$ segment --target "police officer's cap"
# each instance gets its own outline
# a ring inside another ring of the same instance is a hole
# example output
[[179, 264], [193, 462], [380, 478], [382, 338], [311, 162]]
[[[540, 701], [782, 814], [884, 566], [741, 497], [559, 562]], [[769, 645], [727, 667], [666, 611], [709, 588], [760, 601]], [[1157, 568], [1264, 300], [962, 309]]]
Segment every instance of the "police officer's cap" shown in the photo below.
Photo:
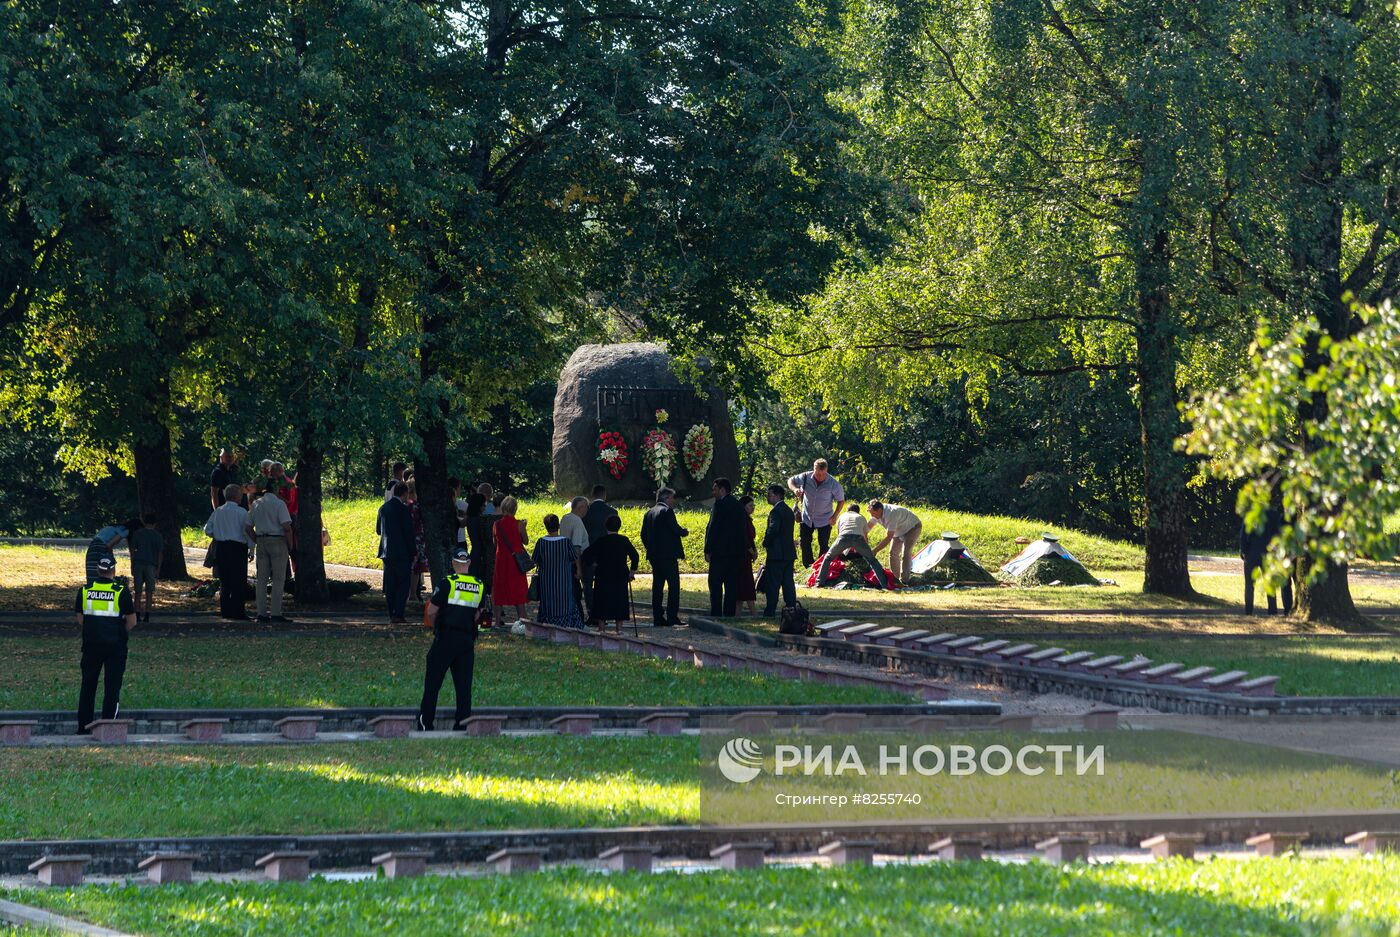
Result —
[[96, 568], [103, 571], [110, 571], [116, 569], [116, 562], [114, 557], [104, 555], [97, 558], [95, 562]]
[[454, 552], [452, 556], [452, 560], [459, 562], [468, 562], [470, 559], [470, 555], [467, 549], [458, 547]]

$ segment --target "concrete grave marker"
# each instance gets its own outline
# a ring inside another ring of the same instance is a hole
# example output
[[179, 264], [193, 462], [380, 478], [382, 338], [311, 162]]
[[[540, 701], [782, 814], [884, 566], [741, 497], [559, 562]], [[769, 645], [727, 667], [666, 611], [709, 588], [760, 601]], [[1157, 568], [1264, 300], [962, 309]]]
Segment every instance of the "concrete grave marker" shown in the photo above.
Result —
[[426, 872], [428, 861], [431, 855], [427, 850], [399, 850], [382, 853], [372, 858], [372, 865], [382, 869], [386, 878], [414, 878], [423, 876]]
[[82, 883], [86, 864], [91, 861], [91, 856], [86, 854], [70, 854], [66, 855], [46, 855], [29, 864], [28, 870], [36, 873], [38, 880], [45, 885], [63, 887], [76, 886]]
[[99, 719], [92, 722], [86, 727], [91, 734], [92, 740], [99, 743], [112, 743], [116, 744], [125, 743], [128, 739], [128, 733], [133, 721], [126, 719]]
[[188, 739], [203, 742], [213, 742], [221, 740], [224, 731], [229, 721], [227, 718], [207, 718], [201, 717], [183, 722], [179, 727]]
[[1088, 862], [1092, 837], [1082, 834], [1062, 833], [1036, 844], [1036, 848], [1042, 853], [1047, 861], [1057, 864], [1069, 864], [1077, 862]]
[[188, 883], [192, 881], [193, 864], [196, 858], [195, 854], [183, 852], [158, 852], [149, 856], [138, 864], [138, 870], [146, 871], [150, 881], [155, 884]]
[[633, 871], [645, 874], [651, 872], [656, 851], [654, 847], [638, 844], [623, 844], [613, 846], [598, 854], [598, 859], [605, 867], [613, 871]]
[[983, 841], [981, 837], [972, 835], [961, 834], [943, 838], [932, 843], [929, 848], [940, 861], [980, 861], [983, 857]]
[[570, 713], [558, 717], [550, 721], [549, 725], [555, 728], [558, 733], [579, 736], [591, 736], [593, 731], [593, 725], [599, 718], [598, 714], [588, 713]]
[[1140, 848], [1149, 849], [1155, 859], [1160, 860], [1171, 858], [1193, 859], [1196, 845], [1203, 840], [1202, 834], [1172, 833], [1162, 833], [1141, 841]]
[[732, 842], [721, 845], [710, 852], [711, 858], [717, 860], [722, 868], [728, 870], [760, 868], [764, 866], [764, 856], [770, 844], [759, 842]]
[[507, 717], [503, 715], [473, 715], [462, 721], [460, 725], [465, 729], [467, 735], [475, 737], [500, 736], [503, 727], [507, 721]]
[[1305, 832], [1273, 832], [1264, 833], [1249, 837], [1246, 841], [1246, 845], [1253, 847], [1258, 855], [1266, 857], [1275, 857], [1296, 852], [1300, 849], [1301, 844], [1309, 835]]
[[322, 720], [321, 716], [296, 715], [282, 718], [274, 723], [274, 727], [278, 729], [281, 735], [288, 740], [303, 741], [315, 739], [319, 725]]
[[546, 853], [546, 849], [531, 847], [509, 847], [499, 850], [487, 857], [486, 861], [498, 874], [518, 874], [538, 871]]
[[314, 851], [284, 850], [271, 852], [256, 860], [255, 866], [262, 869], [268, 879], [275, 882], [305, 881], [310, 875], [310, 861], [318, 854]]
[[396, 715], [380, 715], [369, 720], [368, 724], [377, 738], [406, 738], [416, 725], [417, 716], [398, 714]]
[[828, 859], [832, 865], [872, 865], [876, 843], [872, 840], [834, 840], [819, 847], [818, 853]]

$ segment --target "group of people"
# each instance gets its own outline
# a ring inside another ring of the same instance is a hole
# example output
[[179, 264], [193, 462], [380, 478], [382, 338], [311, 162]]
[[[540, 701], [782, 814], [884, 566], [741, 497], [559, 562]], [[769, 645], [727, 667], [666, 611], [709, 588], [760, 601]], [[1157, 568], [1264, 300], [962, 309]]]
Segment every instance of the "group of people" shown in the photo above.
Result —
[[220, 451], [218, 462], [211, 471], [209, 488], [211, 513], [203, 528], [212, 541], [205, 565], [213, 569], [220, 585], [220, 618], [247, 621], [246, 604], [247, 570], [250, 554], [255, 562], [254, 590], [257, 620], [263, 622], [290, 622], [283, 612], [284, 594], [289, 574], [294, 572], [297, 560], [295, 521], [297, 510], [297, 490], [294, 475], [288, 475], [283, 463], [267, 458], [260, 463], [258, 477], [246, 482], [237, 481], [238, 452], [225, 448]]
[[[811, 470], [791, 476], [786, 485], [773, 484], [765, 491], [770, 508], [761, 543], [764, 552], [762, 570], [755, 582], [753, 564], [759, 557], [753, 498], [734, 498], [729, 479], [717, 478], [711, 490], [715, 499], [705, 537], [711, 615], [734, 616], [743, 605], [751, 615], [758, 586], [765, 592], [765, 618], [775, 615], [780, 593], [785, 607], [795, 605], [794, 567], [800, 550], [804, 569], [818, 564], [816, 586], [825, 586], [830, 562], [852, 552], [868, 562], [881, 589], [896, 587], [877, 555], [888, 546], [890, 550], [889, 569], [895, 580], [907, 580], [922, 531], [922, 522], [912, 510], [873, 499], [868, 502], [869, 518], [863, 515], [859, 503], [847, 502], [845, 490], [824, 459], [816, 459]], [[884, 530], [884, 538], [872, 547], [869, 539], [876, 526]], [[797, 498], [797, 510], [787, 506], [786, 497], [790, 490]], [[794, 541], [793, 526], [798, 528], [798, 540]], [[819, 552], [813, 555], [814, 538]]]

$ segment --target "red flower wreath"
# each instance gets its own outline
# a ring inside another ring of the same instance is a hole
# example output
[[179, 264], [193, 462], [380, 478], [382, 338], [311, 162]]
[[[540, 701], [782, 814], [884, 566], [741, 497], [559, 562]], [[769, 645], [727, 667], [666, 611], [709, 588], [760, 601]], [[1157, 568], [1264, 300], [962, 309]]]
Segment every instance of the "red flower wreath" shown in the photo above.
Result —
[[602, 430], [599, 434], [597, 446], [597, 460], [603, 462], [614, 479], [620, 479], [625, 472], [628, 464], [628, 445], [621, 433], [613, 430]]

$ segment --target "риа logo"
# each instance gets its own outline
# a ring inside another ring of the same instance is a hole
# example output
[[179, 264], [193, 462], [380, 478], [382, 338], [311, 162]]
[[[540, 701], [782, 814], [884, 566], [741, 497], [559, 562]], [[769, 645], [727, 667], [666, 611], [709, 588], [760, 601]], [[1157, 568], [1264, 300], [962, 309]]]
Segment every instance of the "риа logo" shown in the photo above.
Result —
[[728, 741], [718, 754], [717, 761], [720, 772], [728, 780], [735, 783], [746, 783], [751, 781], [761, 773], [762, 757], [759, 745], [748, 738], [740, 737]]

